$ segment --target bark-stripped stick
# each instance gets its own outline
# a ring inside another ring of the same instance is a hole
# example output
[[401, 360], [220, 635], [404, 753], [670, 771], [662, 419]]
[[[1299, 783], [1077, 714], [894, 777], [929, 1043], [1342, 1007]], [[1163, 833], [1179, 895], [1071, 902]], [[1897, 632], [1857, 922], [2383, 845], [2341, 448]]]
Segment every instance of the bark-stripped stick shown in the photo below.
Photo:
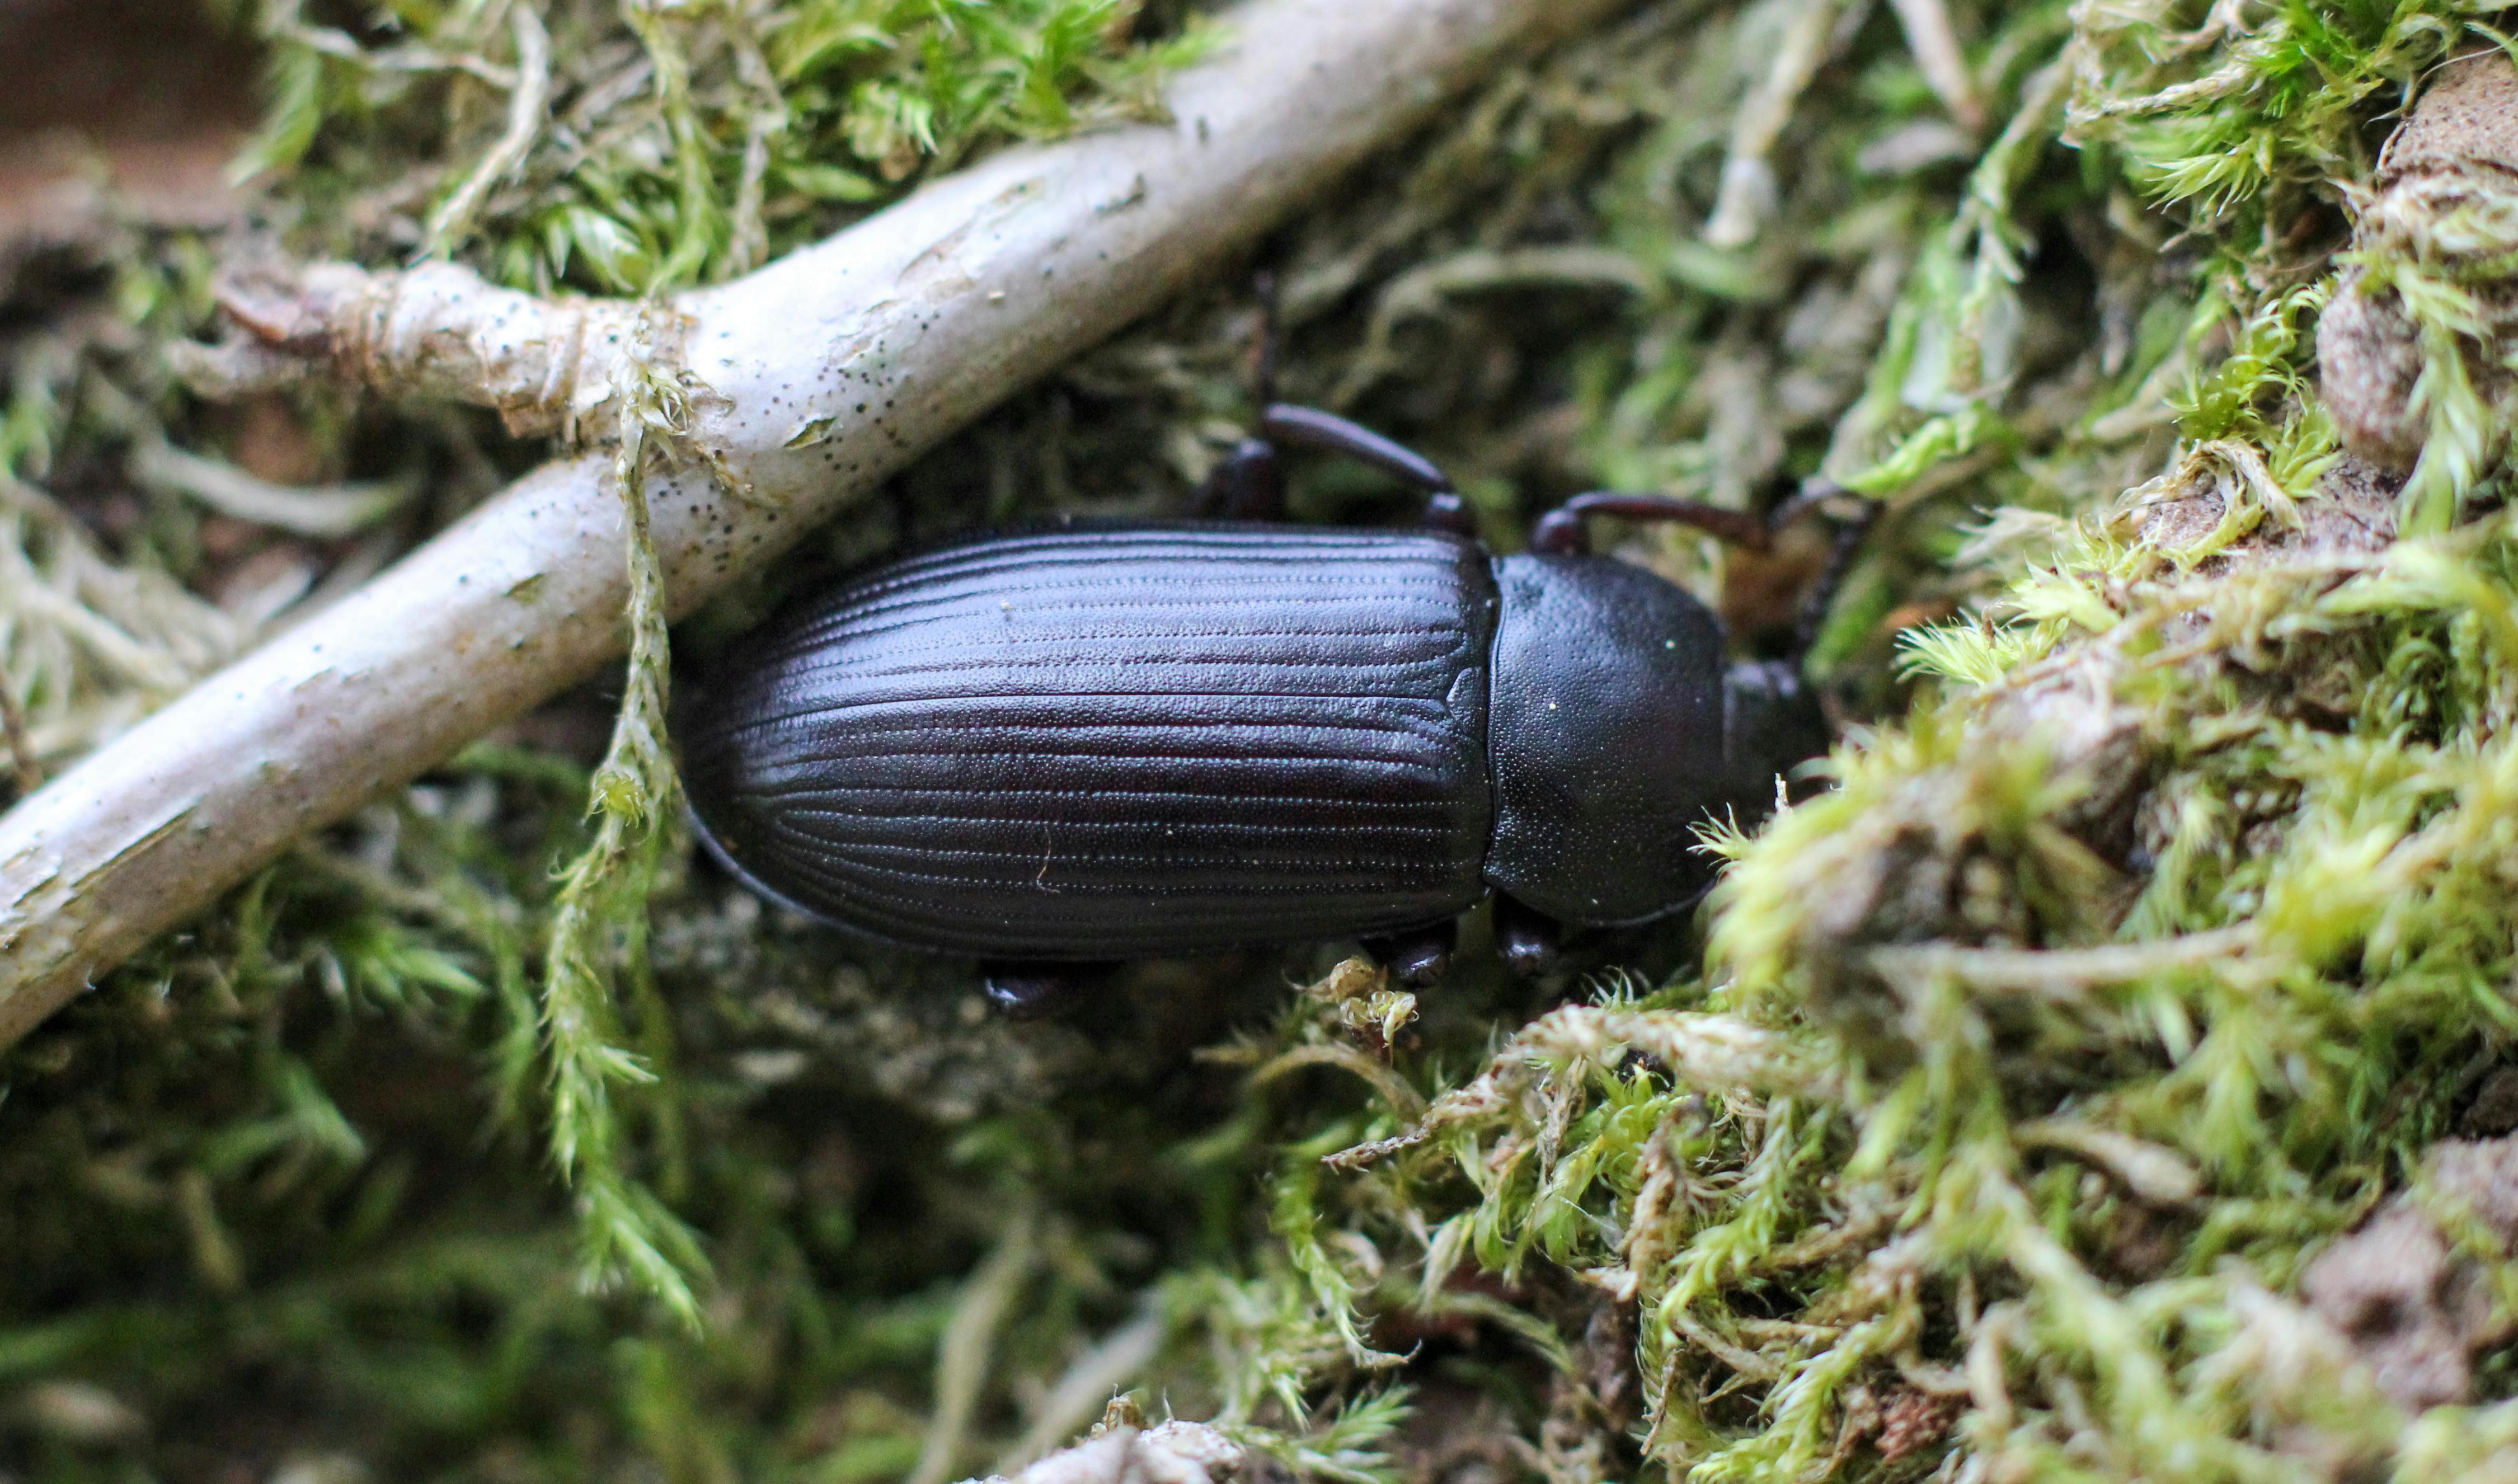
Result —
[[1943, 0], [1890, 0], [1910, 49], [1929, 85], [1959, 123], [1971, 131], [1980, 130], [1985, 122], [1985, 111]]
[[[709, 387], [698, 435], [752, 490], [730, 499], [698, 475], [654, 481], [654, 527], [677, 612], [776, 551], [993, 403], [1162, 302], [1475, 76], [1480, 68], [1610, 13], [1622, 0], [1258, 0], [1224, 17], [1231, 38], [1215, 61], [1183, 72], [1167, 94], [1174, 120], [1004, 153], [832, 239], [729, 284], [681, 296], [683, 365]], [[0, 817], [0, 1046], [14, 1039], [149, 938], [192, 916], [305, 832], [336, 819], [586, 675], [622, 646], [623, 526], [600, 454], [546, 465], [316, 620], [215, 676]], [[381, 379], [494, 402], [526, 422], [599, 417], [618, 306], [548, 306], [433, 267], [390, 276], [327, 270], [299, 280], [300, 301], [246, 309], [263, 334], [304, 334], [308, 351], [354, 349]], [[345, 339], [324, 303], [357, 305], [357, 331]]]

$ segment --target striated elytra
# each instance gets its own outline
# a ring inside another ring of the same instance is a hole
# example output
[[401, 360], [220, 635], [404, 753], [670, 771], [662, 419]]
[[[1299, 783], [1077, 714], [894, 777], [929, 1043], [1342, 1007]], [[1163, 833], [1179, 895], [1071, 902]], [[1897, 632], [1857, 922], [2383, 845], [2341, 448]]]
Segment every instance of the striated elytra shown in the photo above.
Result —
[[1495, 556], [1464, 535], [1459, 497], [1423, 457], [1324, 412], [1273, 405], [1209, 485], [1207, 505], [1241, 515], [1280, 507], [1279, 446], [1298, 443], [1360, 458], [1428, 492], [1428, 530], [1349, 532], [1237, 521], [1060, 528], [983, 538], [889, 565], [791, 609], [687, 689], [673, 730], [699, 836], [717, 860], [756, 892], [807, 915], [897, 943], [983, 959], [999, 1003], [1020, 1009], [1075, 977], [1069, 966], [1290, 941], [1360, 938], [1412, 982], [1437, 974], [1458, 914], [1495, 893], [1499, 947], [1521, 969], [1543, 967], [1560, 929], [1644, 922], [1690, 904], [1711, 879], [1697, 831], [1710, 818], [1758, 819], [1773, 807], [1778, 774], [1824, 750], [1828, 729], [1795, 661], [1731, 661], [1720, 622], [1691, 596], [1644, 568], [1585, 550], [1585, 514], [1683, 521], [1753, 542], [1765, 530], [1751, 518], [1653, 496], [1585, 495], [1541, 523], [1531, 554]]
[[1015, 963], [1100, 961], [1323, 938], [1404, 938], [1448, 922], [1494, 889], [1539, 917], [1580, 927], [1644, 921], [1691, 902], [1710, 876], [1694, 829], [1710, 816], [1758, 817], [1772, 805], [1776, 773], [1825, 747], [1824, 722], [1789, 665], [1725, 661], [1722, 628], [1699, 602], [1655, 575], [1614, 558], [1584, 554], [1493, 556], [1450, 534], [1198, 525], [1054, 531], [978, 541], [899, 563], [839, 588], [760, 633], [685, 705], [676, 728], [683, 775], [704, 842], [753, 889], [809, 915], [905, 944]]
[[784, 624], [689, 711], [679, 736], [694, 813], [729, 866], [803, 911], [905, 943], [997, 959], [1067, 961], [1179, 954], [1262, 941], [1381, 934], [1455, 915], [1478, 896], [1492, 829], [1488, 661], [1497, 626], [1495, 586], [1473, 546], [1437, 535], [1190, 528], [1056, 532], [984, 541], [904, 562], [843, 588]]

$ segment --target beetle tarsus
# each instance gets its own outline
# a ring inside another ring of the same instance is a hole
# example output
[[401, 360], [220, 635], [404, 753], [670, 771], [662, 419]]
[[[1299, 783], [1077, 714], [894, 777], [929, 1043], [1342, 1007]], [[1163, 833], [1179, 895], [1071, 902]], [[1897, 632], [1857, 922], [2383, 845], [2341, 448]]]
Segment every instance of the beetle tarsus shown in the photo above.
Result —
[[1495, 898], [1494, 935], [1498, 952], [1512, 972], [1524, 979], [1536, 980], [1553, 972], [1561, 961], [1562, 927], [1556, 921], [1500, 893]]
[[1811, 513], [1827, 511], [1841, 501], [1851, 500], [1869, 507], [1873, 502], [1855, 496], [1834, 481], [1820, 476], [1813, 476], [1804, 480], [1794, 494], [1778, 503], [1767, 512], [1765, 523], [1770, 534], [1777, 535]]
[[1457, 928], [1456, 920], [1447, 920], [1433, 925], [1391, 936], [1366, 938], [1363, 944], [1368, 954], [1381, 964], [1393, 977], [1411, 987], [1425, 987], [1440, 980], [1456, 943]]
[[1475, 516], [1457, 491], [1444, 490], [1429, 495], [1421, 516], [1421, 523], [1427, 528], [1472, 539], [1477, 533]]
[[1284, 518], [1285, 490], [1281, 463], [1274, 446], [1263, 438], [1243, 438], [1212, 470], [1200, 490], [1194, 508], [1203, 517], [1254, 521], [1276, 521]]
[[1094, 972], [1085, 966], [1014, 963], [982, 964], [984, 993], [992, 1009], [1010, 1021], [1035, 1021], [1048, 1018], [1075, 1005], [1080, 996], [1079, 990]]

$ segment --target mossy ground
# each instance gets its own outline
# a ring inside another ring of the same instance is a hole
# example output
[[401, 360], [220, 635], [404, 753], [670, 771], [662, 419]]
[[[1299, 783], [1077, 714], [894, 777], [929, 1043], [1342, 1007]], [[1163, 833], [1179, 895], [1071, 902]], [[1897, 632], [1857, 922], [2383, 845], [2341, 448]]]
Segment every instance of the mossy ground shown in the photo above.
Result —
[[[2386, 130], [2429, 63], [2496, 42], [2486, 11], [2448, 5], [1659, 3], [1488, 84], [1255, 253], [1286, 285], [1285, 388], [1413, 441], [1453, 468], [1498, 545], [1564, 494], [1610, 485], [1758, 506], [1822, 471], [1887, 507], [1818, 652], [1849, 733], [1829, 792], [1760, 832], [1695, 922], [1585, 949], [1562, 982], [1511, 985], [1467, 942], [1461, 970], [1392, 1038], [1386, 1005], [1315, 991], [1337, 948], [1133, 968], [1072, 1022], [1020, 1027], [987, 1018], [967, 968], [877, 952], [763, 909], [660, 833], [653, 765], [610, 775], [612, 876], [552, 935], [621, 678], [591, 686], [303, 848], [9, 1053], [0, 1121], [0, 1467], [30, 1477], [781, 1477], [940, 1484], [1062, 1442], [1116, 1388], [1235, 1429], [1285, 1470], [1329, 1478], [2128, 1478], [2457, 1477], [2518, 1433], [2505, 1357], [2479, 1357], [2477, 1402], [2410, 1421], [2279, 1329], [2304, 1258], [2410, 1176], [2510, 1036], [2513, 577], [2489, 375], [2422, 403], [2453, 435], [2405, 506], [2429, 537], [2306, 568], [2233, 561], [2323, 500], [2338, 456], [2309, 380], [2313, 326]], [[378, 262], [443, 249], [516, 284], [632, 294], [727, 276], [864, 212], [978, 149], [1142, 109], [1150, 77], [1214, 38], [1175, 9], [1103, 1], [436, 5], [274, 5], [250, 18], [274, 79], [251, 225], [222, 240], [130, 223], [18, 269], [0, 504], [0, 646], [24, 772], [54, 769], [249, 639], [262, 611], [246, 567], [355, 576], [542, 457], [474, 415], [310, 392], [239, 410], [199, 406], [168, 381], [156, 347], [205, 327], [211, 266], [237, 244]], [[977, 524], [1060, 510], [1169, 514], [1244, 418], [1249, 291], [1228, 277], [1011, 401], [790, 560], [676, 632], [684, 667], [814, 575]], [[309, 486], [367, 480], [351, 535], [251, 529], [132, 470], [159, 440], [240, 464], [276, 426]], [[1786, 617], [1797, 568], [1636, 534], [1621, 549], [1698, 587], [1751, 634]], [[2041, 720], [2038, 686], [2097, 654], [2131, 725], [2127, 784]], [[1305, 464], [1295, 507], [1312, 520], [1394, 519], [1406, 497], [1349, 468]], [[2399, 280], [2471, 289], [2502, 260], [2468, 243], [2453, 261], [2382, 260]], [[1967, 94], [1929, 73], [1902, 18], [1939, 16], [1967, 64]], [[548, 127], [508, 132], [537, 23], [549, 40]], [[2466, 299], [2407, 294], [2460, 355], [2486, 344]]]

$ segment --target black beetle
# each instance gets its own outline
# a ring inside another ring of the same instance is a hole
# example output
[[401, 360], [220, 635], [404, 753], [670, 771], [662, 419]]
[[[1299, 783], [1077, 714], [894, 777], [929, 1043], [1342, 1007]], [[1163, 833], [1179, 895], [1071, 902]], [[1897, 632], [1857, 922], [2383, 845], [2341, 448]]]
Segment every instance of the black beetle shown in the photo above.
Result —
[[[903, 944], [981, 958], [1000, 1006], [1036, 1009], [1086, 965], [1281, 941], [1359, 938], [1412, 982], [1439, 973], [1458, 915], [1493, 891], [1501, 951], [1526, 972], [1550, 958], [1557, 929], [1645, 922], [1693, 902], [1712, 875], [1695, 831], [1711, 815], [1756, 819], [1771, 808], [1780, 772], [1825, 750], [1828, 727], [1794, 660], [1729, 662], [1723, 626], [1704, 605], [1653, 573], [1585, 550], [1585, 515], [1681, 521], [1758, 546], [1771, 528], [1748, 516], [1656, 496], [1583, 495], [1541, 521], [1528, 555], [1492, 556], [1471, 539], [1462, 502], [1431, 460], [1332, 414], [1269, 402], [1262, 348], [1262, 421], [1209, 480], [1204, 507], [1236, 522], [1066, 527], [989, 537], [904, 560], [846, 583], [773, 621], [685, 703], [675, 721], [680, 766], [701, 840], [721, 864], [760, 895], [824, 921]], [[1279, 446], [1332, 450], [1378, 466], [1428, 494], [1427, 530], [1356, 532], [1255, 523], [1282, 505]], [[1850, 524], [1804, 614], [1802, 645], [1852, 546]]]

